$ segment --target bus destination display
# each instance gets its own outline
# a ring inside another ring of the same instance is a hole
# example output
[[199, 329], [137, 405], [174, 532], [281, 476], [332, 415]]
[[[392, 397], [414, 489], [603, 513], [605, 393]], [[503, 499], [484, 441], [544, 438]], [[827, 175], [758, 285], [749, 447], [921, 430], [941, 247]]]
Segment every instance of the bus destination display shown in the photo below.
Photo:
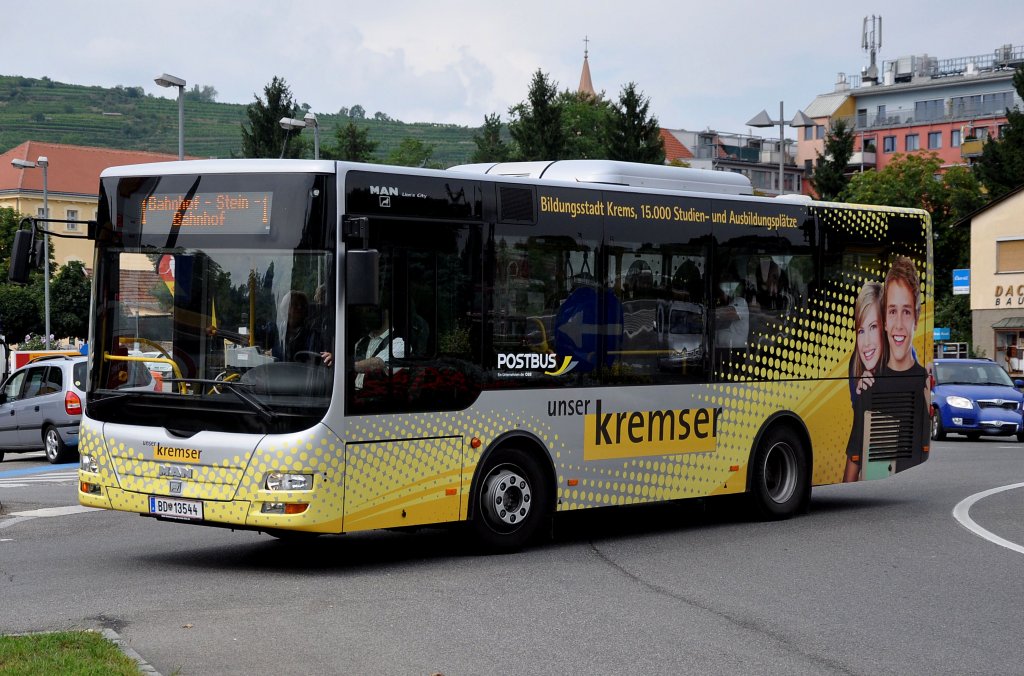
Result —
[[270, 230], [270, 217], [273, 193], [269, 191], [233, 192], [198, 192], [188, 196], [181, 194], [159, 194], [143, 197], [140, 207], [140, 222], [146, 231], [179, 230], [192, 233], [225, 234], [267, 234]]

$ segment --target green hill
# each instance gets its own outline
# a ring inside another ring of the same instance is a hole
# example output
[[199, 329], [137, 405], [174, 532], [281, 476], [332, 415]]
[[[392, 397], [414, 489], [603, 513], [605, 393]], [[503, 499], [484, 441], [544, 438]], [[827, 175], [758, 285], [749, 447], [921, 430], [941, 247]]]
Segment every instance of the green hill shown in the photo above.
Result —
[[[141, 87], [102, 88], [59, 83], [47, 78], [37, 79], [15, 76], [0, 76], [0, 153], [29, 140], [114, 148], [176, 153], [178, 142], [178, 109], [176, 99], [164, 99], [145, 94]], [[408, 123], [370, 119], [351, 120], [347, 117], [318, 113], [322, 147], [333, 145], [335, 128], [351, 121], [370, 130], [370, 139], [379, 143], [375, 156], [381, 161], [407, 137], [435, 146], [431, 160], [445, 167], [468, 162], [476, 147], [471, 138], [479, 129], [450, 124]], [[199, 101], [188, 97], [185, 102], [185, 153], [190, 156], [226, 158], [241, 155], [241, 128], [247, 105]]]

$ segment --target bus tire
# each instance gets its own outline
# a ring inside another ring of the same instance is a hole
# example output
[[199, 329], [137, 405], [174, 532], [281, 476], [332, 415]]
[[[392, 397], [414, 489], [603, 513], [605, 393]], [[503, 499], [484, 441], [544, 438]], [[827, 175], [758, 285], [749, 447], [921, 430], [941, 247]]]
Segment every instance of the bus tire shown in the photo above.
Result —
[[809, 477], [806, 453], [801, 440], [792, 430], [783, 426], [775, 426], [763, 436], [753, 456], [750, 492], [754, 508], [761, 519], [778, 520], [789, 518], [799, 511], [809, 493]]
[[470, 526], [477, 543], [486, 551], [500, 553], [519, 550], [536, 536], [546, 518], [549, 504], [549, 485], [541, 466], [532, 455], [518, 448], [502, 448], [490, 455], [480, 476], [474, 498]]

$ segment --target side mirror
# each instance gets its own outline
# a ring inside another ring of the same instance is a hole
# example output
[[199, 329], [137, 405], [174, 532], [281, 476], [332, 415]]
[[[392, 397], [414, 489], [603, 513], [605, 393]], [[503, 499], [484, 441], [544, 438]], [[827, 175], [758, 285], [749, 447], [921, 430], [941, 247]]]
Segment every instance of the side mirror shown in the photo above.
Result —
[[24, 284], [28, 283], [32, 250], [32, 230], [18, 230], [14, 236], [8, 278], [11, 283]]
[[346, 282], [345, 297], [347, 306], [375, 306], [379, 304], [379, 251], [372, 249], [349, 250], [346, 255]]
[[1017, 389], [1021, 389], [1024, 388], [1024, 380], [1020, 379], [1015, 379], [1014, 381], [1014, 385]]

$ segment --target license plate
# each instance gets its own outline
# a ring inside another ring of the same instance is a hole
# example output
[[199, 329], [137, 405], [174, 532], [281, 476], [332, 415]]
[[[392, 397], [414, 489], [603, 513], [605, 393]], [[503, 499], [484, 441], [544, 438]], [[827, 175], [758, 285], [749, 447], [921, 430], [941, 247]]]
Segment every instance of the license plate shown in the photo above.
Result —
[[150, 514], [180, 519], [188, 519], [203, 520], [203, 502], [195, 500], [173, 499], [151, 496], [149, 498], [149, 510]]

